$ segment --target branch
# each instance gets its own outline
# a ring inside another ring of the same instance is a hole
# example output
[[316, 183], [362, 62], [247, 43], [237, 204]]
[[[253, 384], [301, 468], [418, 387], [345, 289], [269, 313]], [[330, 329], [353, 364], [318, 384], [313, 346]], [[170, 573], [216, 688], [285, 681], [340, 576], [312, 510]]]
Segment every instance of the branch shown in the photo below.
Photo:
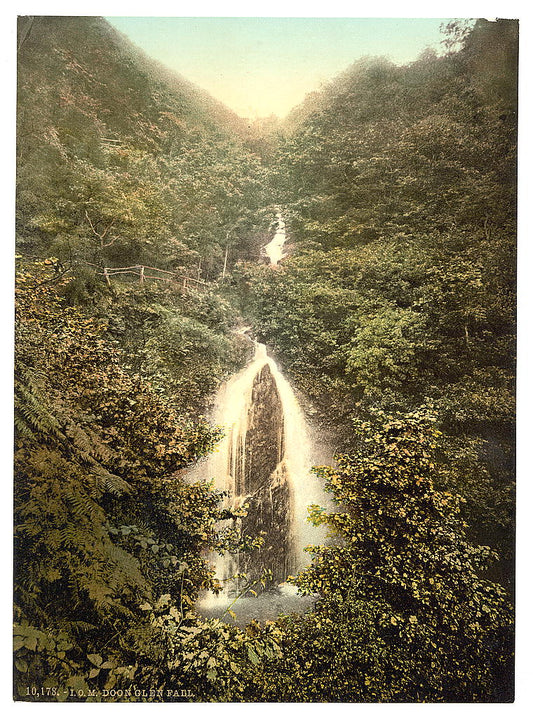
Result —
[[114, 224], [114, 220], [112, 220], [108, 226], [101, 235], [98, 235], [101, 237], [102, 241], [106, 235], [111, 228], [112, 228]]
[[85, 216], [94, 234], [99, 237], [99, 235], [94, 226], [88, 214], [87, 210], [85, 210]]
[[102, 233], [98, 232], [92, 222], [88, 214], [87, 210], [85, 210], [85, 216], [95, 236], [99, 238], [101, 248], [105, 248], [110, 246], [116, 241], [117, 237], [115, 237], [107, 243], [104, 242], [104, 238], [114, 225], [114, 220], [112, 220]]

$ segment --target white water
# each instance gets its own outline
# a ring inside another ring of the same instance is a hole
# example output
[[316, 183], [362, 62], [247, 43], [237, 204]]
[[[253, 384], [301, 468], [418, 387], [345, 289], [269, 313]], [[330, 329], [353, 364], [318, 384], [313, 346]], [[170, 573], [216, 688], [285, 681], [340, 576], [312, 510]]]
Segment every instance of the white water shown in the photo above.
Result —
[[[224, 429], [224, 437], [213, 454], [193, 470], [189, 476], [191, 480], [215, 478], [215, 488], [227, 492], [226, 505], [232, 508], [239, 508], [247, 499], [244, 483], [246, 454], [244, 450], [252, 400], [254, 381], [264, 367], [268, 366], [279, 396], [283, 417], [283, 436], [279, 443], [278, 464], [271, 477], [274, 481], [278, 475], [287, 478], [290, 497], [287, 509], [290, 515], [290, 536], [279, 536], [280, 543], [289, 542], [294, 556], [294, 568], [296, 573], [310, 563], [310, 555], [303, 550], [307, 545], [324, 543], [325, 530], [308, 522], [308, 508], [311, 504], [328, 505], [320, 480], [311, 472], [311, 468], [320, 462], [321, 455], [304, 414], [290, 385], [280, 371], [276, 363], [268, 354], [264, 344], [254, 342], [255, 350], [253, 358], [245, 368], [222, 385], [217, 394], [211, 419]], [[286, 584], [282, 584], [256, 599], [242, 597], [233, 608], [242, 618], [256, 618], [263, 614], [273, 616], [280, 612], [282, 604], [288, 610], [304, 610], [313, 599], [294, 596], [296, 588]], [[274, 266], [284, 256], [283, 247], [286, 240], [284, 222], [278, 213], [278, 225], [274, 238], [263, 249]], [[217, 597], [212, 594], [206, 595], [198, 607], [209, 613], [223, 613], [230, 602], [227, 591], [231, 587], [225, 586], [225, 590]], [[216, 577], [223, 580], [238, 572], [239, 566], [230, 554], [215, 558]], [[246, 333], [249, 327], [240, 331]]]
[[269, 257], [271, 265], [276, 266], [280, 260], [285, 257], [284, 248], [286, 240], [286, 235], [285, 224], [280, 213], [278, 212], [277, 217], [278, 225], [274, 236], [270, 242], [264, 246], [264, 250], [267, 256]]
[[[323, 543], [326, 534], [322, 527], [315, 527], [307, 521], [309, 504], [328, 505], [319, 479], [311, 472], [311, 468], [318, 463], [309, 426], [290, 385], [280, 372], [275, 361], [269, 357], [263, 344], [255, 343], [255, 356], [245, 368], [222, 385], [217, 393], [212, 420], [224, 428], [225, 434], [216, 451], [205, 461], [199, 464], [190, 475], [191, 480], [214, 478], [216, 488], [227, 492], [226, 505], [233, 508], [241, 506], [248, 497], [240, 493], [235, 478], [243, 475], [243, 467], [237, 465], [244, 460], [243, 446], [245, 441], [254, 380], [264, 366], [268, 365], [278, 391], [283, 411], [284, 448], [274, 475], [283, 466], [289, 485], [292, 505], [286, 507], [291, 516], [291, 537], [280, 536], [280, 542], [291, 541], [295, 560], [295, 573], [310, 563], [310, 555], [304, 551], [305, 546]], [[280, 605], [287, 611], [305, 610], [314, 600], [295, 596], [296, 588], [285, 583], [256, 598], [240, 598], [231, 609], [238, 614], [237, 620], [246, 622], [252, 618], [272, 617], [281, 611]], [[208, 615], [224, 616], [224, 611], [232, 602], [231, 594], [234, 587], [228, 579], [240, 570], [238, 564], [231, 554], [213, 556], [217, 578], [223, 582], [224, 590], [218, 596], [206, 594], [197, 606]]]
[[319, 539], [313, 533], [313, 528], [306, 520], [308, 515], [307, 508], [312, 503], [323, 503], [324, 497], [319, 481], [310, 471], [313, 465], [313, 455], [308, 424], [290, 385], [280, 372], [274, 360], [268, 356], [264, 344], [256, 343], [254, 357], [247, 367], [221, 386], [216, 399], [213, 421], [225, 429], [225, 438], [220, 442], [218, 450], [212, 457], [209, 468], [215, 479], [216, 488], [228, 492], [231, 506], [235, 508], [241, 505], [247, 497], [240, 494], [235, 482], [239, 469], [237, 462], [245, 460], [240, 448], [245, 440], [254, 379], [266, 364], [269, 368], [279, 393], [283, 410], [285, 446], [283, 456], [279, 456], [279, 464], [284, 463], [288, 473], [293, 502], [292, 525], [298, 568], [302, 567], [305, 557], [303, 549], [308, 543]]

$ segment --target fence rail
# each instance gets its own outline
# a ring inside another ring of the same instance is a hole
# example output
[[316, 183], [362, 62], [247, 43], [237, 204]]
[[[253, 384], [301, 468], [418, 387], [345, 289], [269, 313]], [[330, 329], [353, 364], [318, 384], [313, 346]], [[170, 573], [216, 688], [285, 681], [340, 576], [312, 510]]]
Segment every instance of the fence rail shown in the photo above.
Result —
[[[76, 266], [87, 266], [93, 268], [95, 274], [104, 277], [108, 285], [111, 286], [110, 278], [115, 275], [126, 274], [130, 274], [138, 277], [141, 284], [147, 279], [154, 280], [159, 280], [181, 284], [181, 292], [186, 293], [191, 289], [199, 292], [206, 291], [211, 287], [209, 283], [199, 279], [179, 274], [175, 272], [145, 265], [134, 265], [127, 267], [103, 267], [100, 265], [86, 261], [75, 261], [61, 272], [62, 275], [70, 271]], [[20, 259], [29, 259], [43, 261], [43, 257], [31, 255], [25, 255]], [[157, 273], [155, 274], [147, 274], [146, 270]]]
[[[111, 286], [110, 278], [115, 275], [126, 274], [134, 275], [139, 277], [139, 281], [142, 285], [145, 280], [159, 280], [173, 282], [181, 284], [181, 288], [184, 293], [190, 290], [201, 291], [207, 291], [209, 284], [201, 280], [186, 276], [170, 271], [144, 265], [134, 265], [129, 267], [104, 267], [102, 271], [98, 271], [97, 274], [103, 275], [108, 285]], [[146, 270], [151, 273], [150, 275]]]

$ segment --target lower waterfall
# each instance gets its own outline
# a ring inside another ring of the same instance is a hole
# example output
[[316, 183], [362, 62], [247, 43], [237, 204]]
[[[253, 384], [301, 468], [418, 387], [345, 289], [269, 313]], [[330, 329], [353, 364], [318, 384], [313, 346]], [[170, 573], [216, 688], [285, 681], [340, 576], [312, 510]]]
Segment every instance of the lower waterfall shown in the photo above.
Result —
[[283, 376], [263, 344], [255, 343], [255, 356], [244, 369], [221, 386], [216, 398], [213, 420], [226, 431], [217, 451], [194, 471], [195, 477], [215, 478], [215, 488], [227, 492], [226, 505], [235, 509], [247, 505], [246, 516], [239, 520], [242, 534], [253, 536], [264, 535], [264, 544], [253, 551], [217, 557], [216, 574], [225, 587], [224, 596], [204, 598], [204, 605], [225, 605], [242, 590], [242, 582], [230, 578], [236, 574], [246, 573], [246, 582], [257, 580], [268, 570], [271, 574], [270, 587], [282, 585], [278, 592], [288, 596], [296, 592], [290, 586], [283, 586], [287, 576], [303, 568], [310, 560], [304, 549], [308, 544], [324, 541], [323, 532], [307, 522], [308, 506], [315, 503], [326, 505], [319, 479], [309, 470], [317, 462], [310, 436], [310, 429], [291, 386]]

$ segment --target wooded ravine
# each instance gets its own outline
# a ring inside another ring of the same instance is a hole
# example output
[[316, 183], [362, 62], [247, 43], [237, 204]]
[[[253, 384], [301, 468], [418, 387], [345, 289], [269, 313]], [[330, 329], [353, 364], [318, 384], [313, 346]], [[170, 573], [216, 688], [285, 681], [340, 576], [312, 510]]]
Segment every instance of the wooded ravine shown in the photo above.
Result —
[[[150, 59], [99, 17], [19, 17], [16, 224], [14, 698], [21, 701], [250, 702], [511, 702], [514, 695], [514, 467], [516, 303], [517, 21], [450, 22], [442, 31], [443, 53], [429, 51], [402, 67], [380, 57], [361, 58], [291, 112], [285, 120], [245, 121], [199, 88]], [[227, 596], [218, 613], [204, 607]]]

